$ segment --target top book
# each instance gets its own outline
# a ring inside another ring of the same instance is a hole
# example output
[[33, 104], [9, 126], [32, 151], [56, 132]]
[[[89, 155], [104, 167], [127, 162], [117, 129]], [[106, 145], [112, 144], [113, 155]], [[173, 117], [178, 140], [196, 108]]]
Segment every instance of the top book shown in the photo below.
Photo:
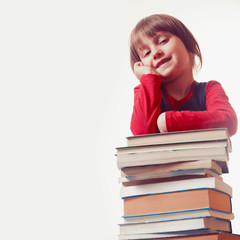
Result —
[[165, 144], [185, 143], [198, 142], [208, 141], [223, 140], [227, 140], [228, 142], [228, 149], [230, 153], [232, 151], [232, 147], [231, 142], [228, 131], [226, 128], [214, 128], [212, 129], [193, 130], [187, 131], [180, 131], [164, 133], [149, 134], [132, 136], [127, 137], [127, 145], [130, 146], [142, 146], [146, 145]]

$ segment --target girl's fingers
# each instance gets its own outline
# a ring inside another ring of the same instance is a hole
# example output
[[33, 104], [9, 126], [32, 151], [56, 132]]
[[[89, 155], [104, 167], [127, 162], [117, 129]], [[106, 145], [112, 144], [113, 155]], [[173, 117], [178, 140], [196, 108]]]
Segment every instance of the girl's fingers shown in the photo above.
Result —
[[143, 66], [143, 63], [141, 62], [137, 62], [136, 61], [135, 66]]

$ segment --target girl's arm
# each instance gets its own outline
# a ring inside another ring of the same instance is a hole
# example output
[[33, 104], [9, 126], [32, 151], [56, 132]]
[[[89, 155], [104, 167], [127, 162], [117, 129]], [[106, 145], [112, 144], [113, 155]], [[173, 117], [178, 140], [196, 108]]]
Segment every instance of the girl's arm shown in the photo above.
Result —
[[132, 116], [131, 121], [131, 130], [134, 135], [138, 135], [145, 134], [155, 133], [159, 132], [157, 125], [157, 119], [161, 112], [160, 105], [162, 97], [162, 93], [160, 88], [161, 84], [161, 77], [157, 75], [153, 74], [144, 74], [140, 79], [141, 84], [134, 88], [134, 104]]
[[225, 92], [220, 83], [216, 81], [208, 81], [206, 88], [206, 105], [207, 111], [167, 111], [165, 117], [167, 130], [168, 132], [177, 131], [198, 129], [217, 128], [228, 128], [230, 136], [234, 135], [237, 130], [237, 117], [235, 112], [228, 100], [228, 98]]

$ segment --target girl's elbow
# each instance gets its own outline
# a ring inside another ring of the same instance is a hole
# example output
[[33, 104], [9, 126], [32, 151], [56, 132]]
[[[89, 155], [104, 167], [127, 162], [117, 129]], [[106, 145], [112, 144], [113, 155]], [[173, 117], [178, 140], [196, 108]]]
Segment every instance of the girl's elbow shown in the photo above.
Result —
[[134, 136], [135, 135], [141, 135], [150, 134], [157, 133], [159, 132], [157, 126], [153, 127], [154, 126], [147, 126], [143, 124], [139, 124], [135, 123], [132, 122], [130, 126], [130, 129]]
[[148, 132], [142, 127], [138, 126], [135, 124], [131, 124], [130, 129], [134, 136], [135, 135], [141, 135], [148, 134]]
[[232, 136], [235, 134], [236, 134], [238, 127], [238, 120], [236, 114], [231, 120], [229, 124], [228, 123], [228, 127], [229, 135]]

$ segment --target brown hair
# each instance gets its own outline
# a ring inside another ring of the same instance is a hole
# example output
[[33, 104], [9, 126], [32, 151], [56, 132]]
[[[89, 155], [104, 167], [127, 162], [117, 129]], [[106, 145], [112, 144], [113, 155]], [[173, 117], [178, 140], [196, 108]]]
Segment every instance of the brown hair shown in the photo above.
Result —
[[[198, 44], [193, 35], [183, 23], [179, 20], [169, 15], [163, 14], [155, 14], [142, 19], [139, 21], [133, 30], [130, 36], [130, 59], [132, 70], [135, 62], [141, 61], [138, 54], [139, 34], [140, 32], [143, 36], [150, 37], [155, 36], [158, 32], [162, 31], [166, 31], [171, 33], [181, 39], [185, 46], [188, 51], [193, 54], [193, 60], [192, 64], [193, 68], [200, 67], [202, 66], [202, 57], [200, 49]], [[199, 58], [200, 64], [196, 67], [195, 57], [197, 56]]]

